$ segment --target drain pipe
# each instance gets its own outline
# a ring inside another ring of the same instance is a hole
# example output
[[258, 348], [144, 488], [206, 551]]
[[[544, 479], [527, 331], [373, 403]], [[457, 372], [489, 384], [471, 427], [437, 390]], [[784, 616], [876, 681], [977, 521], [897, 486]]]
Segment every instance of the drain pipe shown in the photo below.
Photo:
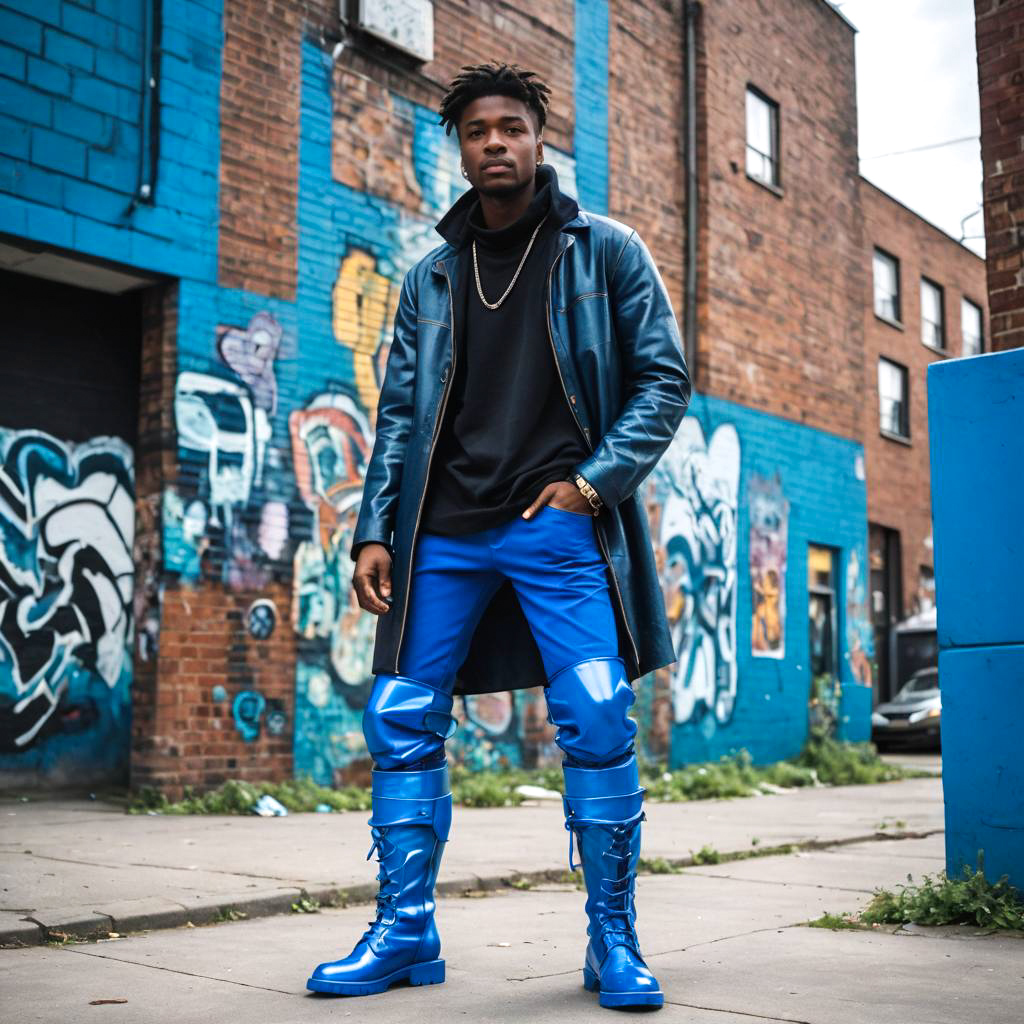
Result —
[[701, 4], [696, 0], [684, 0], [684, 36], [683, 53], [685, 92], [684, 162], [686, 179], [685, 188], [685, 220], [686, 224], [684, 286], [684, 352], [691, 381], [696, 390], [697, 368], [697, 273], [698, 190], [697, 159], [696, 36]]

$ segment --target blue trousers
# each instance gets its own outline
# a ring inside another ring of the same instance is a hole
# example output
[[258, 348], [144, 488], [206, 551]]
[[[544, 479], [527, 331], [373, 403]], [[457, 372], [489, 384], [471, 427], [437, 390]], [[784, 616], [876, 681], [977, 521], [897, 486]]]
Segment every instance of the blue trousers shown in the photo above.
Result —
[[539, 649], [547, 677], [546, 693], [549, 718], [557, 727], [555, 739], [569, 764], [593, 768], [614, 766], [632, 755], [636, 723], [626, 715], [635, 698], [618, 653], [616, 626], [609, 593], [606, 565], [598, 547], [593, 517], [545, 505], [528, 520], [519, 517], [505, 524], [454, 538], [425, 532], [418, 539], [413, 565], [406, 624], [396, 675], [378, 675], [363, 717], [363, 731], [376, 766], [383, 770], [417, 770], [435, 765], [444, 759], [444, 742], [454, 727], [452, 713], [455, 673], [465, 659], [473, 632], [491, 598], [506, 579], [511, 581]]

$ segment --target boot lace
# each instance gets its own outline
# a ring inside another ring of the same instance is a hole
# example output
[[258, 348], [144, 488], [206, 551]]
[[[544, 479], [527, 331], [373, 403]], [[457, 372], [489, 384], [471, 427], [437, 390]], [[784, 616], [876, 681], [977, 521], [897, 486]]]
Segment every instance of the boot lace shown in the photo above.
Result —
[[366, 857], [367, 861], [376, 851], [379, 867], [377, 878], [381, 884], [375, 898], [377, 910], [375, 920], [368, 922], [370, 928], [364, 934], [365, 939], [395, 923], [397, 916], [396, 902], [399, 894], [398, 880], [388, 873], [385, 859], [394, 846], [387, 838], [387, 826], [380, 827], [372, 826], [371, 831], [373, 842]]
[[636, 821], [609, 827], [613, 839], [603, 855], [611, 861], [610, 876], [601, 877], [601, 886], [604, 906], [600, 915], [600, 936], [606, 947], [625, 945], [641, 956], [638, 938], [635, 929], [635, 872], [629, 871], [631, 836], [645, 816]]

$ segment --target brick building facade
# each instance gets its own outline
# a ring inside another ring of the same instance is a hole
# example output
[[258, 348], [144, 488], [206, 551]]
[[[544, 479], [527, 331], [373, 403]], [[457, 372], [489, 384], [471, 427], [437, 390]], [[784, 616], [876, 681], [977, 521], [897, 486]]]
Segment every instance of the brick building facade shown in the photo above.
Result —
[[984, 179], [983, 198], [993, 350], [1024, 347], [1024, 0], [975, 0], [981, 123], [981, 145]]
[[[986, 263], [981, 258], [865, 180], [861, 189], [864, 224], [863, 264], [869, 281], [863, 300], [865, 371], [864, 437], [868, 490], [869, 539], [876, 649], [888, 650], [892, 626], [907, 616], [929, 611], [935, 603], [926, 380], [928, 365], [940, 360], [974, 355], [990, 349], [987, 320]], [[889, 666], [879, 658], [879, 690], [884, 699], [896, 681], [889, 678]], [[895, 297], [885, 284], [895, 280]]]
[[[2, 2], [0, 207], [5, 265], [42, 279], [51, 297], [19, 298], [18, 274], [2, 275], [19, 315], [18, 341], [54, 369], [27, 366], [17, 387], [35, 397], [0, 419], [0, 522], [7, 547], [0, 568], [0, 769], [14, 783], [116, 778], [167, 789], [298, 774], [327, 783], [365, 778], [369, 766], [359, 722], [369, 691], [374, 619], [354, 603], [348, 554], [399, 286], [408, 267], [438, 241], [433, 225], [462, 191], [457, 142], [437, 127], [436, 103], [461, 64], [494, 56], [535, 68], [554, 89], [545, 152], [582, 207], [629, 222], [651, 246], [692, 347], [697, 394], [676, 439], [643, 488], [679, 661], [637, 683], [641, 752], [677, 764], [748, 748], [759, 762], [795, 754], [806, 736], [813, 675], [821, 713], [837, 715], [842, 735], [866, 738], [875, 668], [869, 601], [868, 520], [893, 521], [871, 503], [874, 432], [863, 390], [883, 342], [867, 341], [865, 304], [871, 295], [871, 218], [885, 201], [858, 178], [852, 28], [824, 0], [780, 0], [766, 21], [739, 4], [546, 0], [528, 6], [435, 0], [433, 59], [423, 64], [342, 24], [327, 0], [270, 5], [247, 0], [164, 0], [158, 23], [151, 3]], [[448, 749], [470, 765], [533, 764], [558, 757], [539, 691], [472, 698], [456, 707], [463, 723]], [[96, 353], [88, 374], [57, 373], [77, 326], [50, 313], [72, 294]], [[102, 341], [134, 316], [135, 364]], [[939, 253], [937, 274], [959, 289], [959, 257]], [[138, 409], [131, 428], [107, 424], [103, 408]], [[136, 367], [111, 385], [110, 362]], [[898, 239], [931, 238], [919, 221]], [[65, 407], [76, 428], [41, 410]], [[927, 492], [904, 499], [927, 509]], [[751, 119], [768, 127], [751, 140]]]

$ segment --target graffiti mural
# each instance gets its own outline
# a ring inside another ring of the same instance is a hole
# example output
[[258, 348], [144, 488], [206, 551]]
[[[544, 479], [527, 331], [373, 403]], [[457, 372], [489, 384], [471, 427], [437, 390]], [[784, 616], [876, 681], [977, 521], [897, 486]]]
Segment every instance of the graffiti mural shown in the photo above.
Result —
[[468, 695], [456, 701], [453, 712], [460, 725], [446, 747], [453, 758], [473, 770], [499, 769], [520, 765], [522, 732], [517, 711], [516, 694], [509, 692], [488, 693], [490, 694]]
[[782, 492], [781, 480], [778, 476], [769, 479], [753, 474], [748, 489], [750, 524], [750, 549], [749, 556], [752, 599], [751, 652], [755, 657], [785, 658], [785, 594], [789, 504]]
[[197, 463], [203, 468], [200, 498], [208, 505], [208, 520], [212, 526], [230, 526], [235, 509], [248, 503], [254, 483], [260, 478], [269, 429], [264, 417], [258, 422], [251, 396], [245, 385], [204, 373], [184, 372], [178, 376], [174, 404], [179, 447], [184, 461]]
[[20, 753], [59, 734], [90, 733], [100, 754], [104, 744], [126, 750], [133, 639], [133, 549], [135, 516], [132, 448], [117, 438], [102, 437], [78, 444], [65, 444], [42, 432], [0, 430], [0, 753]]
[[147, 495], [137, 503], [136, 510], [137, 519], [133, 549], [133, 563], [136, 576], [133, 615], [136, 637], [136, 648], [139, 659], [144, 662], [151, 662], [157, 657], [160, 633], [163, 590], [160, 571], [162, 557], [160, 516], [161, 504], [161, 494]]
[[677, 660], [672, 670], [671, 695], [675, 723], [693, 722], [709, 732], [731, 721], [737, 690], [736, 650], [737, 528], [740, 445], [737, 430], [729, 423], [716, 428], [708, 442], [697, 418], [686, 418], [646, 484], [646, 503], [659, 555], [662, 582]]
[[295, 630], [302, 638], [326, 640], [330, 666], [340, 682], [353, 686], [363, 685], [369, 678], [376, 617], [360, 609], [351, 585], [354, 565], [349, 553], [373, 437], [367, 418], [348, 394], [317, 395], [306, 409], [293, 412], [289, 418], [296, 481], [301, 498], [313, 515], [312, 537], [298, 544], [294, 560], [292, 617]]
[[310, 536], [296, 546], [293, 568], [292, 625], [298, 637], [296, 712], [296, 758], [304, 748], [307, 752], [301, 770], [328, 784], [355, 756], [366, 756], [360, 721], [374, 679], [371, 670], [376, 617], [360, 608], [351, 584], [355, 565], [349, 554], [374, 434], [368, 420], [351, 394], [327, 393], [316, 396], [305, 409], [293, 411], [289, 418], [293, 463], [299, 496], [312, 515]]
[[257, 691], [246, 690], [238, 693], [232, 704], [232, 714], [237, 731], [248, 744], [260, 738], [260, 721], [266, 707], [266, 699]]
[[335, 685], [327, 668], [317, 665], [314, 659], [301, 657], [301, 652], [296, 667], [295, 721], [294, 735], [296, 775], [310, 775], [319, 784], [332, 785], [342, 779], [344, 771], [352, 761], [367, 757], [365, 741], [362, 730], [362, 709], [366, 701], [348, 701]]
[[233, 587], [260, 587], [268, 581], [273, 567], [287, 558], [290, 526], [287, 499], [292, 495], [282, 452], [274, 444], [273, 418], [279, 405], [275, 365], [285, 332], [270, 313], [261, 312], [252, 317], [246, 327], [224, 326], [217, 328], [214, 346], [222, 364], [204, 372], [189, 369], [177, 375], [174, 408], [182, 473], [179, 485], [164, 496], [165, 567], [190, 584], [198, 581], [204, 557], [211, 563], [211, 571]]
[[[277, 383], [274, 368], [283, 333], [281, 326], [274, 317], [264, 311], [254, 316], [246, 329], [227, 326], [218, 330], [217, 349], [224, 363], [233, 370], [248, 388], [257, 415], [272, 416], [277, 407]], [[264, 425], [258, 432], [268, 436], [270, 427]]]
[[874, 650], [873, 629], [868, 611], [865, 562], [860, 552], [854, 547], [849, 553], [846, 570], [846, 633], [847, 649], [852, 675], [857, 682], [868, 686], [872, 685], [874, 675], [872, 661]]
[[265, 640], [271, 637], [276, 627], [277, 621], [277, 611], [273, 602], [268, 599], [259, 599], [251, 604], [246, 613], [246, 624], [249, 635], [258, 640]]
[[386, 342], [385, 331], [392, 324], [396, 310], [400, 285], [378, 271], [376, 260], [369, 251], [353, 245], [345, 255], [332, 294], [332, 324], [336, 340], [352, 352], [354, 377], [361, 404], [374, 419], [389, 346]]

